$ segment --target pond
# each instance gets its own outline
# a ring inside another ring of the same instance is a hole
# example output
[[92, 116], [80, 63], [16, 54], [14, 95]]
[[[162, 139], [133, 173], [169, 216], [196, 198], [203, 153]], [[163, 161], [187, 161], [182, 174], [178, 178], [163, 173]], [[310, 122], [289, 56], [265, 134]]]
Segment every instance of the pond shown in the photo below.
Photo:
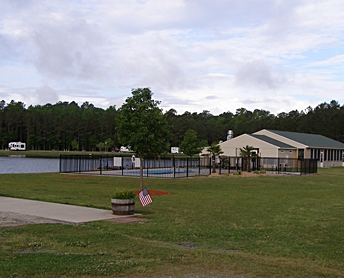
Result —
[[59, 172], [59, 158], [28, 158], [20, 156], [10, 156], [8, 157], [0, 157], [0, 174], [6, 174], [29, 173], [38, 173], [55, 172]]

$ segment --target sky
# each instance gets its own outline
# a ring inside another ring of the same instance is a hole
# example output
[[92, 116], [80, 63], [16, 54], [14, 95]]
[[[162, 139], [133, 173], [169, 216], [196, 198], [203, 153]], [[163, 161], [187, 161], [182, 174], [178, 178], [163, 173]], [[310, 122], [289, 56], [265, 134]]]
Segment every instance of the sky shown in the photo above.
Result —
[[235, 113], [237, 108], [244, 108], [248, 110], [263, 109], [275, 114], [314, 107], [321, 103], [335, 100], [344, 105], [344, 0], [48, 0], [0, 0], [0, 100], [22, 102], [27, 106], [68, 101], [75, 101], [80, 105], [87, 101], [97, 107], [104, 108], [115, 105], [119, 108], [135, 88], [149, 87], [153, 93], [153, 99], [161, 101], [159, 106], [165, 111], [174, 108], [178, 114], [208, 111], [213, 115], [229, 112]]

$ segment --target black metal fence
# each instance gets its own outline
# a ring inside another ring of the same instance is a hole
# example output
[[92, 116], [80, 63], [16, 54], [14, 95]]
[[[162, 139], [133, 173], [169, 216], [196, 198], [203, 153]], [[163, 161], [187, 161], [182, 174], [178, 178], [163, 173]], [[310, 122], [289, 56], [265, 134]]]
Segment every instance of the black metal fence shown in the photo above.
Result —
[[[103, 175], [124, 176], [140, 176], [140, 161], [138, 158], [125, 156], [117, 157], [102, 155], [60, 155], [60, 173], [91, 173]], [[267, 173], [292, 174], [303, 175], [317, 173], [317, 160], [309, 159], [299, 160], [295, 159], [275, 158], [253, 158], [249, 160], [242, 158], [221, 156], [223, 157], [215, 159], [215, 166], [216, 172], [220, 174], [245, 171], [259, 172], [264, 169]], [[143, 175], [147, 177], [165, 177], [169, 178], [188, 177], [203, 175], [208, 175], [212, 173], [212, 159], [209, 157], [180, 158], [180, 157], [150, 157], [143, 159]]]
[[296, 173], [302, 175], [317, 173], [317, 160], [315, 159], [303, 159], [301, 160], [297, 159], [277, 158], [279, 159], [269, 158], [259, 158], [259, 162], [258, 163], [259, 167], [271, 172], [288, 174], [289, 173]]
[[[125, 156], [117, 157], [113, 157], [97, 155], [60, 155], [60, 173], [91, 173], [103, 175], [126, 176], [140, 176], [140, 162], [139, 158]], [[210, 175], [210, 170], [209, 166], [211, 163], [208, 157], [187, 158], [167, 157], [148, 157], [143, 160], [143, 175], [147, 177], [167, 177], [171, 178], [184, 177], [190, 177], [198, 175]]]

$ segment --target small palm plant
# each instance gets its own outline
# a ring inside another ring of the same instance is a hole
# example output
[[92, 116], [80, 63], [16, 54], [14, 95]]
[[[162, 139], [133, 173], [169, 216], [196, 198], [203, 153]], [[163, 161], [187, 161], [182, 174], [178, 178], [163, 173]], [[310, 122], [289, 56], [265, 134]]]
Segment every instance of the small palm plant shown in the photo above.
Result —
[[242, 157], [244, 159], [247, 166], [247, 171], [250, 172], [251, 172], [251, 159], [252, 157], [256, 157], [257, 155], [253, 152], [251, 152], [255, 150], [255, 148], [254, 147], [246, 145], [245, 147], [241, 148], [240, 149], [240, 157]]
[[214, 142], [214, 143], [210, 144], [212, 145], [208, 147], [207, 150], [210, 154], [212, 158], [212, 173], [216, 173], [215, 161], [216, 157], [224, 153], [223, 152], [220, 147], [219, 143]]

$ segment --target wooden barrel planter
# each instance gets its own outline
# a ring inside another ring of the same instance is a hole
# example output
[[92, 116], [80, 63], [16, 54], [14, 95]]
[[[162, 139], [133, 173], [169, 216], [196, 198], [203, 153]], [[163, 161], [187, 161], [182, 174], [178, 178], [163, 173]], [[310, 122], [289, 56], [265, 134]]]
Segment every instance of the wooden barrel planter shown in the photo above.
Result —
[[118, 215], [132, 215], [134, 214], [135, 200], [136, 199], [111, 199], [112, 208], [113, 214]]

